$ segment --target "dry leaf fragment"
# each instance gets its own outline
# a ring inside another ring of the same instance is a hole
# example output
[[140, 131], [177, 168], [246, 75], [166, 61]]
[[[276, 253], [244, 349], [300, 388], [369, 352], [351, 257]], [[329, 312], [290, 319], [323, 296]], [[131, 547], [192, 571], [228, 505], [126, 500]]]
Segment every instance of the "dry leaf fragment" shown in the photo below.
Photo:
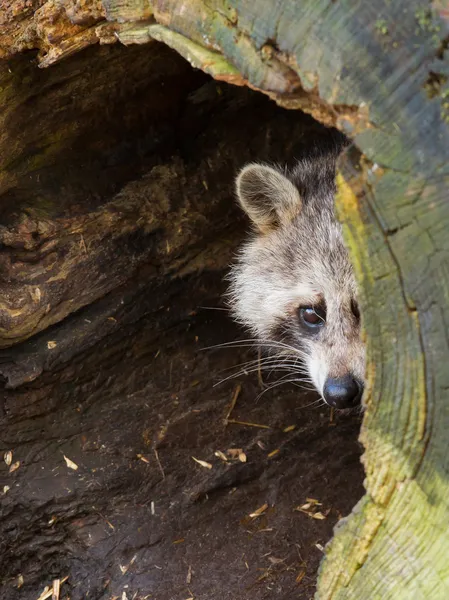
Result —
[[55, 341], [48, 341], [47, 344], [48, 349], [53, 349], [57, 346], [57, 342]]
[[24, 582], [24, 578], [22, 574], [19, 574], [18, 577], [17, 584], [17, 588], [19, 589], [23, 586]]
[[192, 459], [196, 462], [201, 466], [208, 469], [212, 469], [212, 464], [202, 460], [196, 458], [192, 456]]
[[10, 466], [12, 462], [12, 451], [6, 451], [4, 455], [4, 460], [7, 466]]
[[265, 504], [260, 507], [255, 511], [249, 515], [252, 518], [256, 518], [263, 514], [267, 509], [268, 508], [268, 504], [265, 503]]
[[79, 466], [70, 459], [64, 455], [64, 459], [66, 463], [68, 468], [75, 470], [77, 470]]
[[3, 494], [5, 494], [10, 490], [10, 486], [6, 485], [3, 488]]
[[190, 584], [192, 579], [192, 569], [191, 565], [189, 565], [187, 574], [186, 579], [186, 584]]
[[20, 466], [20, 461], [17, 461], [11, 465], [9, 469], [9, 473], [12, 473], [17, 470]]

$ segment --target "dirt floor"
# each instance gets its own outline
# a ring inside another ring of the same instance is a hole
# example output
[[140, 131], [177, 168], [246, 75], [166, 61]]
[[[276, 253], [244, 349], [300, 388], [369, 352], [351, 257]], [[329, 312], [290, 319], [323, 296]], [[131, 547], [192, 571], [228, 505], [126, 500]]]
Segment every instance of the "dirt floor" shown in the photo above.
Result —
[[[333, 414], [318, 403], [316, 393], [289, 384], [263, 389], [256, 372], [238, 366], [257, 357], [252, 347], [211, 348], [246, 336], [231, 321], [222, 301], [224, 275], [246, 225], [233, 201], [232, 182], [236, 171], [249, 160], [291, 161], [324, 130], [303, 113], [285, 111], [255, 92], [215, 83], [180, 63], [180, 58], [163, 51], [163, 82], [153, 75], [142, 78], [147, 59], [144, 49], [132, 49], [135, 77], [124, 78], [118, 95], [107, 87], [112, 77], [100, 74], [127, 71], [131, 50], [100, 48], [68, 60], [62, 67], [31, 75], [65, 98], [81, 98], [85, 58], [98, 76], [88, 79], [101, 84], [95, 106], [81, 118], [80, 138], [53, 162], [2, 196], [1, 223], [12, 231], [22, 204], [28, 212], [37, 198], [50, 198], [58, 211], [45, 218], [63, 219], [59, 260], [65, 259], [65, 221], [77, 215], [87, 221], [110, 200], [112, 213], [125, 207], [131, 215], [121, 231], [111, 231], [102, 247], [84, 237], [89, 250], [71, 282], [90, 277], [86, 290], [72, 290], [57, 273], [47, 280], [39, 271], [41, 256], [0, 245], [4, 265], [12, 265], [18, 299], [22, 283], [41, 281], [54, 306], [94, 287], [97, 271], [111, 290], [57, 324], [0, 354], [0, 600], [43, 600], [52, 596], [43, 590], [55, 580], [61, 582], [59, 600], [309, 600], [314, 594], [317, 569], [337, 519], [348, 514], [363, 493], [358, 414]], [[167, 88], [179, 88], [180, 72], [188, 94], [167, 122], [161, 118], [149, 129], [156, 99], [162, 107]], [[63, 101], [58, 119], [72, 123], [72, 103]], [[275, 374], [265, 374], [265, 386], [280, 383]], [[110, 110], [99, 114], [105, 96], [110, 99]], [[167, 74], [167, 63], [174, 69], [173, 82]], [[139, 213], [139, 201], [149, 207], [146, 213]]]
[[[11, 464], [18, 467], [2, 478], [1, 551], [1, 600], [35, 600], [53, 578], [66, 579], [61, 588], [61, 598], [104, 600], [109, 599], [216, 600], [311, 599], [322, 551], [339, 516], [346, 515], [363, 492], [357, 415], [331, 415], [327, 408], [316, 406], [316, 394], [288, 385], [276, 387], [262, 395], [257, 373], [243, 374], [216, 386], [217, 381], [238, 372], [238, 364], [255, 357], [251, 349], [203, 349], [241, 336], [220, 304], [221, 281], [206, 274], [166, 291], [159, 313], [124, 327], [60, 369], [46, 373], [27, 388], [2, 394], [2, 447], [12, 451]], [[247, 462], [230, 458], [228, 449], [242, 449]], [[297, 510], [312, 498], [321, 504]], [[227, 424], [225, 419], [239, 390]], [[312, 518], [315, 511], [326, 518]]]

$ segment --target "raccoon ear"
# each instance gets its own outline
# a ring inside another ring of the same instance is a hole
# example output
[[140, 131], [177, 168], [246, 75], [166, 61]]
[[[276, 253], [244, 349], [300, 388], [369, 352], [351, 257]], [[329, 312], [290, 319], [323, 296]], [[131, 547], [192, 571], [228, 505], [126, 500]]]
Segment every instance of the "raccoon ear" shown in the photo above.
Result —
[[245, 166], [236, 179], [236, 192], [241, 205], [250, 218], [260, 231], [265, 232], [283, 223], [290, 221], [301, 209], [301, 200], [299, 192], [295, 185], [284, 175], [279, 171], [267, 165], [252, 163]]

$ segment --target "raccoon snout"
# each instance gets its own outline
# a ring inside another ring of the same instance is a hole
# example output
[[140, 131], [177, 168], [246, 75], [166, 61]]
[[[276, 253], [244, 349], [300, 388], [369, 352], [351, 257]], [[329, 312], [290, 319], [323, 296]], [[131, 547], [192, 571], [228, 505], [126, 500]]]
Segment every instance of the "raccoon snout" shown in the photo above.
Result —
[[363, 384], [350, 375], [339, 378], [328, 378], [325, 383], [323, 391], [323, 395], [326, 403], [335, 408], [340, 409], [352, 408], [360, 404], [361, 399], [363, 392]]

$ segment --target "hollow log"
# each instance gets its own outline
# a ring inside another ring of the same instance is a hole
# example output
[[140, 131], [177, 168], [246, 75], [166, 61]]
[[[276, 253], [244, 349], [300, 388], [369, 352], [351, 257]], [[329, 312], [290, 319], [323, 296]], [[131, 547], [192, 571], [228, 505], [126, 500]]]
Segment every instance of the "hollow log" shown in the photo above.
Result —
[[[242, 227], [232, 207], [230, 187], [221, 186], [247, 158], [276, 158], [291, 154], [305, 126], [295, 111], [304, 111], [323, 124], [341, 129], [354, 142], [339, 165], [337, 205], [361, 289], [363, 321], [368, 351], [366, 406], [360, 438], [364, 446], [365, 494], [348, 517], [339, 521], [321, 564], [316, 595], [317, 599], [445, 598], [449, 595], [447, 501], [448, 490], [447, 441], [449, 410], [445, 362], [448, 355], [448, 244], [449, 122], [448, 13], [443, 3], [377, 1], [368, 3], [266, 1], [98, 1], [56, 3], [51, 0], [32, 7], [15, 1], [3, 5], [1, 33], [0, 244], [2, 291], [0, 308], [1, 372], [7, 388], [3, 410], [4, 450], [13, 444], [24, 449], [29, 473], [33, 463], [54, 454], [57, 426], [45, 417], [71, 397], [73, 382], [89, 392], [86, 404], [72, 396], [86, 414], [98, 399], [97, 376], [106, 395], [113, 384], [101, 371], [110, 359], [117, 369], [121, 345], [129, 361], [140, 317], [174, 306], [178, 281], [194, 276], [186, 289], [193, 299], [200, 273], [225, 269]], [[3, 488], [10, 526], [7, 552], [27, 556], [38, 546], [49, 574], [60, 576], [50, 565], [56, 549], [54, 539], [45, 555], [43, 520], [61, 519], [60, 544], [88, 546], [106, 536], [96, 522], [89, 532], [88, 496], [76, 492], [65, 502], [63, 491], [81, 485], [65, 474], [56, 495], [63, 509], [55, 516], [46, 514], [45, 480], [29, 507], [38, 506], [28, 531], [14, 519], [21, 492], [8, 481]], [[26, 564], [16, 557], [2, 576], [7, 586], [40, 582], [36, 568], [23, 576]], [[201, 72], [219, 81], [261, 92], [289, 112], [278, 121], [269, 102], [243, 89], [232, 99]], [[82, 445], [83, 423], [75, 419], [64, 445], [80, 456], [94, 446]], [[189, 419], [185, 411], [160, 436], [173, 449], [180, 442], [179, 423]], [[224, 477], [218, 482], [188, 487], [195, 499], [238, 480]], [[163, 328], [150, 319], [145, 331], [160, 332], [168, 346], [177, 344], [166, 332], [174, 325], [165, 317]], [[245, 593], [215, 587], [212, 581], [208, 597], [243, 598]], [[144, 518], [145, 494], [138, 494], [130, 471], [124, 475]], [[119, 589], [113, 575], [88, 589], [100, 599], [110, 580]], [[40, 407], [45, 387], [36, 386], [40, 376], [53, 395], [54, 404]], [[302, 575], [288, 597], [310, 598], [310, 588], [301, 589]], [[175, 589], [161, 582], [157, 592], [163, 600]], [[144, 400], [137, 398], [136, 419], [145, 419]], [[121, 438], [127, 458], [138, 449]], [[205, 131], [209, 126], [218, 137], [207, 146]], [[36, 448], [36, 421], [42, 431], [42, 448]], [[260, 135], [261, 123], [267, 129], [272, 117], [271, 138]], [[119, 502], [128, 507], [133, 495], [123, 492]], [[126, 342], [113, 330], [121, 319]], [[140, 378], [135, 367], [123, 387]], [[130, 416], [119, 408], [115, 413], [125, 424]], [[91, 360], [92, 366], [85, 381], [81, 372]], [[137, 561], [131, 552], [124, 573]], [[105, 404], [100, 412], [106, 423], [110, 418]], [[54, 392], [56, 373], [63, 385]], [[251, 477], [261, 476], [262, 469], [253, 468]], [[20, 477], [19, 465], [8, 477]], [[115, 485], [105, 475], [104, 488]], [[158, 444], [148, 446], [157, 458]], [[87, 364], [76, 357], [86, 351]], [[114, 473], [125, 473], [123, 461]], [[101, 469], [108, 469], [107, 451]], [[180, 305], [193, 310], [186, 298]], [[186, 569], [189, 584], [194, 575]]]

